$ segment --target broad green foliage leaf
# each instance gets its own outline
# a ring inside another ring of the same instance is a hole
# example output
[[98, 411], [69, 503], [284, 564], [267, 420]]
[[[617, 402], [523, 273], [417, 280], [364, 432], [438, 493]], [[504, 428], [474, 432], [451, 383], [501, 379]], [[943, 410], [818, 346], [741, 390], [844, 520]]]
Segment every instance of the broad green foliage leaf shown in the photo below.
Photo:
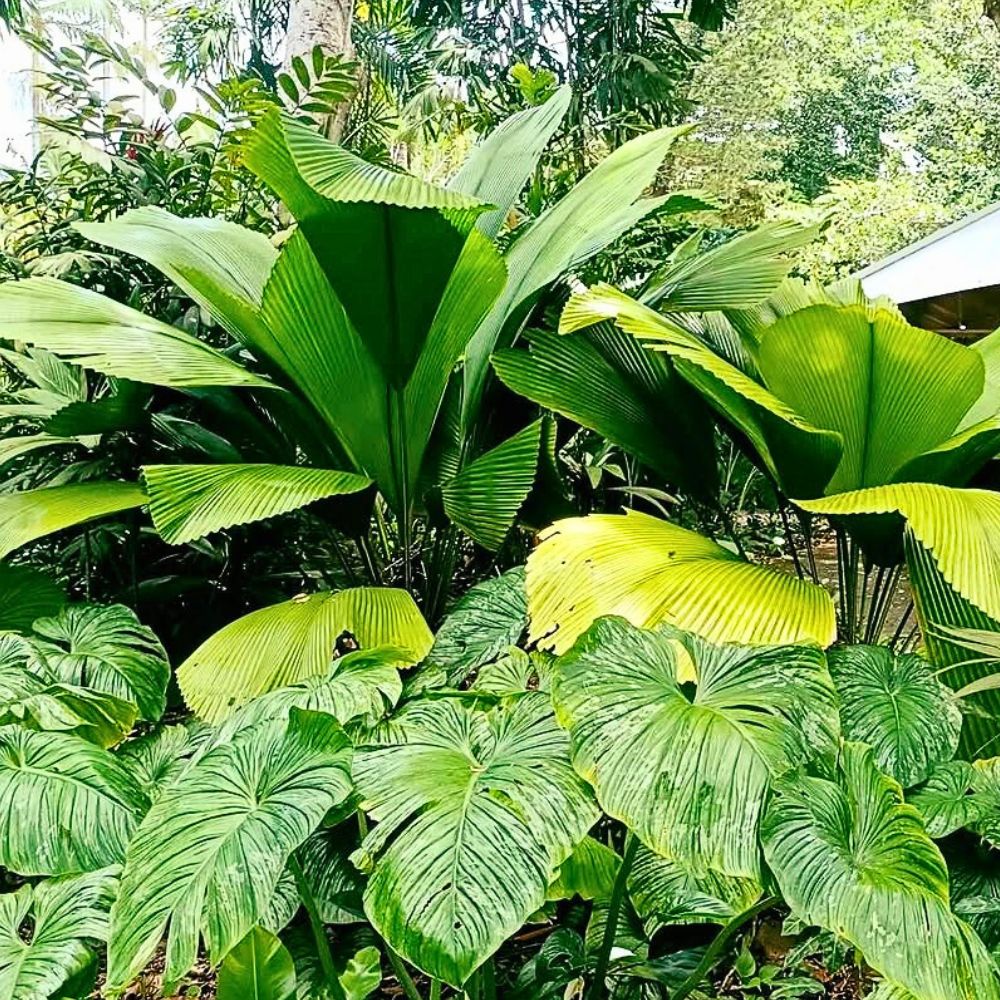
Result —
[[657, 351], [667, 354], [678, 372], [716, 412], [749, 442], [763, 466], [793, 495], [815, 495], [822, 492], [837, 466], [843, 447], [840, 433], [814, 425], [767, 388], [712, 351], [705, 342], [662, 315], [608, 285], [600, 284], [571, 297], [560, 319], [560, 332], [567, 334], [608, 320]]
[[1000, 330], [996, 330], [988, 336], [976, 342], [973, 347], [983, 360], [985, 371], [985, 383], [981, 395], [967, 413], [962, 423], [962, 427], [969, 427], [984, 419], [996, 416], [1000, 411]]
[[501, 547], [535, 481], [541, 442], [542, 421], [538, 420], [465, 466], [457, 476], [444, 485], [442, 492], [442, 505], [449, 518], [488, 550], [495, 551]]
[[112, 393], [93, 400], [73, 402], [59, 410], [45, 422], [44, 428], [47, 433], [55, 435], [71, 435], [87, 446], [92, 446], [91, 441], [99, 435], [144, 428], [149, 424], [150, 416], [147, 407], [152, 398], [152, 388], [140, 383], [122, 379], [108, 379], [114, 386]]
[[916, 808], [922, 818], [928, 834], [935, 839], [940, 839], [961, 828], [973, 825], [983, 816], [987, 807], [985, 797], [976, 793], [976, 771], [969, 762], [956, 760], [941, 764], [933, 771], [927, 781], [907, 795], [907, 802]]
[[544, 149], [559, 127], [568, 109], [572, 96], [571, 87], [565, 86], [559, 88], [543, 105], [522, 111], [507, 118], [474, 149], [447, 186], [451, 190], [467, 194], [495, 207], [479, 216], [475, 226], [490, 239], [496, 237], [521, 192], [534, 172]]
[[993, 962], [975, 933], [949, 910], [948, 872], [943, 858], [926, 833], [914, 808], [903, 804], [899, 784], [878, 772], [871, 748], [848, 742], [841, 751], [842, 771], [834, 781], [801, 776], [782, 785], [761, 829], [766, 858], [790, 907], [805, 921], [829, 929], [850, 941], [887, 980], [909, 991], [918, 1000], [995, 1000], [1000, 991]]
[[396, 951], [426, 973], [457, 987], [544, 903], [547, 889], [558, 868], [598, 817], [587, 790], [570, 767], [567, 736], [556, 726], [546, 695], [535, 693], [486, 715], [450, 700], [412, 703], [389, 724], [379, 740], [358, 750], [353, 772], [364, 807], [379, 822], [359, 852], [371, 873], [364, 899], [369, 920]]
[[255, 342], [248, 334], [254, 329], [255, 313], [260, 305], [264, 287], [278, 253], [266, 235], [222, 219], [210, 218], [181, 218], [153, 205], [127, 211], [113, 221], [98, 223], [76, 223], [75, 228], [90, 240], [134, 255], [152, 264], [218, 320], [233, 336]]
[[690, 130], [688, 126], [650, 131], [625, 143], [600, 163], [564, 197], [525, 228], [506, 255], [507, 279], [504, 289], [472, 338], [465, 358], [462, 427], [467, 432], [477, 418], [491, 356], [497, 346], [507, 347], [510, 343], [499, 343], [500, 335], [511, 316], [568, 269], [582, 262], [608, 245], [652, 211], [669, 207], [665, 198], [642, 199], [643, 193], [651, 186], [666, 155], [677, 138]]
[[594, 515], [560, 521], [542, 534], [527, 563], [528, 607], [531, 621], [530, 640], [563, 653], [599, 616], [616, 614], [646, 628], [664, 621], [717, 642], [784, 643], [810, 640], [826, 647], [835, 636], [835, 612], [829, 595], [817, 585], [769, 568], [751, 564], [707, 538], [663, 520], [631, 510], [625, 515]]
[[397, 668], [410, 665], [411, 655], [404, 647], [378, 646], [348, 653], [333, 660], [325, 676], [308, 677], [298, 683], [279, 688], [253, 699], [231, 716], [216, 733], [224, 738], [242, 727], [266, 720], [287, 716], [289, 709], [295, 708], [331, 714], [344, 726], [356, 720], [365, 725], [373, 725], [382, 720], [402, 695], [402, 682]]
[[915, 328], [887, 310], [819, 305], [787, 315], [763, 333], [759, 355], [761, 373], [767, 387], [811, 424], [840, 433], [844, 450], [836, 471], [824, 492], [832, 494], [890, 483], [911, 460], [947, 440], [981, 390], [983, 365], [977, 353], [940, 335]]
[[188, 729], [180, 725], [160, 727], [149, 733], [128, 741], [117, 749], [117, 755], [142, 788], [150, 803], [155, 802], [163, 790], [183, 772], [196, 747]]
[[512, 390], [608, 438], [664, 477], [668, 482], [706, 498], [713, 497], [718, 484], [713, 426], [707, 406], [662, 355], [644, 349], [633, 337], [605, 324], [567, 336], [544, 330], [531, 330], [527, 335], [529, 350], [509, 349], [496, 352], [491, 360], [499, 378]]
[[355, 473], [293, 466], [245, 464], [241, 465], [165, 465], [144, 467], [142, 472], [149, 498], [150, 515], [159, 534], [170, 544], [183, 544], [228, 527], [250, 523], [289, 512], [324, 498], [359, 492], [367, 488], [372, 481]]
[[0, 496], [0, 559], [30, 542], [63, 529], [144, 505], [148, 500], [138, 485], [124, 482], [102, 482], [34, 489]]
[[428, 657], [431, 662], [447, 669], [454, 683], [458, 683], [467, 674], [496, 658], [510, 646], [516, 644], [527, 629], [527, 600], [525, 590], [525, 569], [517, 567], [501, 575], [476, 584], [460, 598], [439, 629]]
[[0, 563], [0, 631], [29, 632], [35, 619], [56, 614], [65, 602], [65, 596], [61, 588], [43, 573], [30, 567]]
[[291, 955], [275, 935], [261, 927], [255, 927], [227, 954], [218, 972], [217, 995], [220, 1000], [291, 1000], [295, 995], [296, 983], [295, 970]]
[[31, 729], [74, 733], [101, 747], [107, 747], [117, 743], [130, 732], [137, 718], [136, 705], [108, 694], [60, 682], [36, 647], [23, 637], [10, 633], [0, 633], [0, 725], [16, 723]]
[[75, 735], [33, 731], [11, 725], [0, 728], [0, 865], [23, 875], [58, 874], [93, 871], [121, 861], [130, 836], [149, 803], [137, 782], [115, 756]]
[[905, 518], [912, 534], [933, 557], [945, 580], [963, 597], [994, 619], [1000, 619], [1000, 494], [980, 489], [958, 489], [927, 483], [901, 483], [856, 491], [810, 501], [795, 501], [805, 510], [830, 516], [846, 516], [870, 514], [898, 514]]
[[643, 301], [664, 311], [692, 311], [733, 310], [753, 307], [775, 292], [786, 278], [792, 264], [789, 253], [815, 240], [818, 230], [790, 220], [763, 225], [710, 250], [674, 261], [652, 275], [642, 296]]
[[137, 705], [142, 719], [157, 721], [163, 713], [166, 701], [166, 687], [170, 677], [170, 668], [165, 651], [152, 630], [140, 623], [133, 611], [122, 605], [69, 605], [57, 617], [37, 620], [33, 629], [39, 638], [37, 645], [52, 671], [65, 682], [108, 693]]
[[365, 917], [362, 899], [364, 888], [364, 879], [349, 857], [357, 842], [347, 837], [342, 826], [316, 831], [296, 852], [296, 856], [324, 923], [341, 925], [363, 922]]
[[621, 858], [614, 850], [589, 835], [577, 845], [570, 856], [560, 866], [558, 878], [549, 886], [547, 897], [549, 901], [572, 898], [578, 896], [585, 900], [604, 900], [610, 898], [621, 863]]
[[109, 375], [157, 385], [185, 388], [216, 386], [272, 387], [272, 383], [249, 371], [191, 335], [93, 291], [52, 278], [41, 277], [6, 283], [0, 289], [0, 312], [5, 318], [4, 331], [7, 338], [39, 346], [82, 366]]
[[[998, 719], [1000, 715], [1000, 692], [987, 686], [975, 689], [998, 671], [992, 652], [981, 649], [984, 638], [1000, 636], [1000, 622], [988, 615], [963, 596], [944, 577], [934, 555], [917, 540], [909, 526], [904, 532], [904, 549], [916, 618], [921, 630], [924, 653], [938, 669], [941, 680], [962, 693], [962, 701], [969, 710], [964, 719], [960, 748], [961, 755], [972, 759], [1000, 752]], [[973, 649], [955, 630], [966, 631], [972, 629], [978, 638]]]
[[381, 957], [378, 947], [369, 946], [360, 950], [348, 960], [345, 970], [338, 978], [345, 995], [345, 1000], [364, 1000], [378, 990], [382, 982]]
[[412, 598], [403, 590], [388, 588], [355, 588], [342, 591], [305, 595], [254, 612], [228, 625], [208, 639], [178, 668], [177, 678], [186, 703], [203, 719], [214, 722], [223, 719], [236, 708], [266, 692], [314, 677], [327, 675], [339, 638], [347, 632], [363, 650], [382, 645], [392, 645], [406, 650], [406, 657], [395, 666], [411, 666], [424, 658], [434, 639]]
[[968, 837], [958, 837], [944, 845], [951, 883], [951, 899], [954, 912], [968, 922], [992, 952], [995, 960], [1000, 940], [1000, 852], [983, 841], [977, 842]]
[[510, 647], [506, 653], [496, 660], [481, 667], [469, 689], [477, 693], [504, 696], [523, 693], [529, 690], [550, 690], [550, 654], [534, 651], [530, 654], [516, 647]]
[[[758, 826], [773, 779], [834, 749], [838, 733], [836, 698], [821, 649], [807, 646], [715, 646], [675, 630], [643, 631], [618, 618], [601, 618], [555, 666], [553, 697], [559, 721], [570, 730], [574, 767], [594, 788], [603, 811], [625, 823], [648, 847], [698, 874], [708, 871], [754, 879], [760, 878]], [[698, 682], [693, 698], [689, 698], [680, 683], [693, 665]]]
[[760, 898], [762, 886], [756, 879], [723, 875], [712, 871], [694, 873], [681, 864], [657, 854], [640, 845], [627, 882], [629, 895], [636, 912], [643, 921], [650, 938], [661, 926], [697, 923], [725, 923], [750, 907]]
[[[50, 879], [35, 886], [25, 885], [15, 892], [0, 895], [0, 1000], [46, 1000], [61, 993], [61, 987], [97, 963], [89, 942], [105, 940], [107, 928], [107, 911], [114, 893], [115, 879], [107, 870]], [[23, 929], [26, 921], [30, 921], [30, 936], [26, 937]]]
[[926, 780], [937, 765], [950, 761], [956, 751], [962, 726], [962, 717], [952, 693], [937, 680], [930, 664], [915, 653], [898, 655], [885, 646], [848, 646], [833, 648], [828, 655], [829, 669], [841, 701], [841, 723], [845, 739], [866, 743], [872, 747], [880, 769], [894, 777], [906, 788]]
[[346, 735], [329, 715], [292, 711], [288, 720], [277, 720], [244, 730], [232, 742], [213, 748], [163, 791], [128, 844], [120, 891], [111, 912], [108, 982], [111, 989], [122, 989], [151, 958], [164, 932], [168, 933], [164, 987], [167, 993], [196, 961], [200, 936], [204, 940], [212, 963], [220, 962], [257, 922], [267, 908], [290, 854], [303, 842], [329, 811], [350, 793], [350, 746]]
[[980, 815], [972, 828], [994, 847], [1000, 848], [1000, 756], [977, 761], [973, 765], [972, 791], [980, 804]]

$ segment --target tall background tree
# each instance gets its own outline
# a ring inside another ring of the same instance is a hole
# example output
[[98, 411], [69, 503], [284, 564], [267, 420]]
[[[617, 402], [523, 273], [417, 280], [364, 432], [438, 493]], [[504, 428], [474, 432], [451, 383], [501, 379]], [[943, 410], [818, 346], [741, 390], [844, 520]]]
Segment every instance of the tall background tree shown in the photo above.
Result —
[[706, 188], [725, 204], [727, 222], [739, 228], [767, 218], [799, 214], [832, 218], [826, 240], [804, 259], [816, 277], [828, 279], [846, 274], [1000, 197], [1000, 30], [980, 0], [890, 0], [862, 5], [851, 0], [744, 0], [725, 31], [706, 40], [707, 56], [696, 68], [684, 95], [701, 127], [677, 167], [680, 181]]

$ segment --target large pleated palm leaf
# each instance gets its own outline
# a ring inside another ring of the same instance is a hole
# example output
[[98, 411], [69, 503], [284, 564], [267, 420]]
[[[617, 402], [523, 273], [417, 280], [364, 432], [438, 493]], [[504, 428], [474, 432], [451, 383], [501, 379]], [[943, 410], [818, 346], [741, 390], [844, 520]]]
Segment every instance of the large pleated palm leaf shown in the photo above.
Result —
[[[181, 542], [213, 530], [287, 512], [325, 497], [361, 490], [371, 478], [404, 525], [422, 502], [421, 474], [446, 387], [460, 361], [465, 363], [461, 411], [465, 442], [447, 480], [429, 484], [444, 491], [444, 511], [483, 545], [498, 547], [533, 484], [538, 457], [537, 442], [490, 451], [479, 418], [490, 353], [542, 291], [563, 272], [596, 252], [649, 212], [701, 207], [695, 200], [642, 198], [679, 130], [653, 132], [622, 146], [546, 214], [522, 227], [505, 256], [493, 242], [499, 227], [568, 106], [569, 92], [561, 89], [548, 104], [521, 114], [478, 147], [447, 188], [366, 163], [289, 118], [267, 115], [245, 145], [245, 163], [281, 197], [298, 225], [279, 250], [263, 236], [219, 219], [178, 219], [159, 209], [138, 209], [112, 222], [80, 226], [88, 238], [149, 260], [215, 318], [247, 351], [239, 360], [116, 302], [54, 280], [9, 283], [0, 291], [9, 335], [103, 373], [179, 388], [240, 387], [277, 415], [290, 404], [304, 424], [324, 427], [328, 443], [301, 440], [303, 468], [147, 469], [153, 521], [169, 541]], [[475, 473], [472, 465], [484, 449], [492, 458]]]
[[964, 421], [975, 405], [979, 404], [987, 382], [982, 354], [935, 334], [909, 326], [896, 311], [882, 305], [814, 305], [793, 311], [759, 331], [755, 348], [757, 373], [748, 375], [679, 323], [609, 286], [599, 285], [573, 296], [563, 314], [560, 330], [567, 335], [608, 319], [655, 351], [667, 355], [675, 369], [751, 449], [751, 454], [775, 479], [787, 495], [806, 498], [898, 482], [928, 481], [960, 486], [1000, 448], [1000, 403], [970, 426]]
[[[955, 642], [949, 629], [962, 626], [1000, 632], [1000, 494], [982, 489], [960, 489], [926, 483], [900, 483], [845, 493], [810, 501], [797, 501], [804, 510], [841, 519], [849, 532], [858, 524], [865, 537], [899, 535], [905, 526], [904, 546], [915, 607], [927, 654], [940, 671], [940, 679], [959, 691], [996, 671], [991, 661], [978, 657]], [[967, 698], [975, 711], [965, 716], [962, 749], [964, 754], [993, 756], [997, 751], [997, 718], [1000, 714], [1000, 694], [988, 685]]]
[[769, 567], [755, 565], [705, 537], [650, 515], [630, 510], [626, 515], [593, 515], [559, 521], [544, 533], [527, 563], [527, 589], [531, 640], [562, 653], [601, 615], [619, 615], [639, 626], [647, 627], [666, 622], [718, 642], [775, 643], [810, 641], [825, 647], [835, 639], [834, 605], [824, 588]]

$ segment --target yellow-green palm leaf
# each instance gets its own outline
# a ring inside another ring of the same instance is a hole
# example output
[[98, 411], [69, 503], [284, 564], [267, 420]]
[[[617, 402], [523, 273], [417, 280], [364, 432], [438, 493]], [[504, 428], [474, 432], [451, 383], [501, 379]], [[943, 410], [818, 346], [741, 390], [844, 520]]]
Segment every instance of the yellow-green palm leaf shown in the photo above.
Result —
[[313, 677], [328, 675], [339, 637], [346, 633], [363, 649], [385, 645], [400, 647], [403, 654], [396, 666], [411, 666], [423, 659], [431, 647], [434, 638], [410, 594], [394, 588], [355, 588], [303, 596], [253, 612], [231, 623], [209, 638], [178, 668], [177, 677], [185, 701], [198, 716], [208, 721], [220, 721], [241, 705], [266, 692]]
[[647, 627], [665, 622], [698, 634], [711, 641], [773, 644], [810, 641], [826, 647], [835, 636], [835, 609], [829, 596], [822, 588], [782, 572], [752, 564], [705, 537], [649, 515], [632, 511], [624, 515], [599, 515], [561, 520], [541, 535], [541, 542], [528, 559], [527, 584], [531, 639], [558, 652], [565, 652], [598, 616], [617, 614], [638, 626]]

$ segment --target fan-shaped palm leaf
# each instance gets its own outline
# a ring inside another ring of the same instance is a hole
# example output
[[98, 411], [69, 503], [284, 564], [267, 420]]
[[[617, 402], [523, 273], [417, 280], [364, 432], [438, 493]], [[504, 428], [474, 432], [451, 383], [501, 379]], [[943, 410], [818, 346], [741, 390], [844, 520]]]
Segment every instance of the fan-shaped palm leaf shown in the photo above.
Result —
[[631, 511], [626, 515], [596, 515], [559, 521], [540, 536], [541, 542], [529, 558], [527, 570], [528, 605], [531, 622], [530, 639], [562, 653], [601, 615], [619, 614], [640, 627], [666, 622], [719, 642], [778, 643], [812, 641], [824, 646], [833, 641], [836, 622], [832, 601], [820, 587], [766, 567], [753, 565], [706, 538], [649, 515]]
[[424, 658], [434, 639], [409, 593], [391, 588], [356, 588], [301, 597], [254, 612], [229, 624], [207, 640], [178, 668], [177, 677], [185, 701], [202, 719], [218, 721], [241, 705], [265, 692], [313, 677], [328, 675], [338, 638], [346, 633], [364, 649], [387, 644], [405, 649], [405, 660], [396, 666], [411, 666]]
[[243, 464], [239, 465], [160, 465], [143, 467], [142, 474], [149, 497], [150, 514], [160, 535], [170, 544], [181, 544], [234, 525], [250, 523], [292, 511], [324, 498], [360, 492], [372, 484], [368, 478], [350, 472], [279, 465]]
[[56, 614], [65, 602], [65, 595], [59, 586], [42, 572], [30, 567], [0, 563], [0, 631], [28, 632], [35, 619]]

